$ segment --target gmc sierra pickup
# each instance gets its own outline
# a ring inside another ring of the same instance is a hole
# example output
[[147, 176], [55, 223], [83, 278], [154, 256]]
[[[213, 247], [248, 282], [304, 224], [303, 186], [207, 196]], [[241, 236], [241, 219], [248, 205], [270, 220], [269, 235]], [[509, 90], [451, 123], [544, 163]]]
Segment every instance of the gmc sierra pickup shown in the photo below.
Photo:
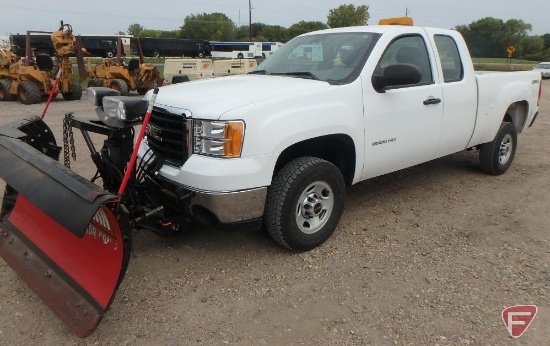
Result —
[[280, 244], [293, 250], [307, 250], [322, 244], [335, 229], [343, 212], [346, 187], [367, 179], [415, 165], [466, 149], [478, 149], [481, 170], [491, 174], [503, 174], [511, 165], [517, 146], [517, 135], [532, 125], [537, 115], [541, 84], [541, 74], [531, 71], [476, 74], [464, 40], [457, 31], [410, 26], [382, 25], [333, 29], [309, 33], [295, 38], [283, 46], [249, 74], [198, 81], [163, 87], [158, 94], [144, 143], [140, 149], [140, 156], [147, 156], [147, 151], [163, 157], [164, 161], [157, 174], [179, 191], [190, 196], [189, 211], [196, 219], [224, 224], [247, 223], [257, 227], [264, 223], [271, 236]]

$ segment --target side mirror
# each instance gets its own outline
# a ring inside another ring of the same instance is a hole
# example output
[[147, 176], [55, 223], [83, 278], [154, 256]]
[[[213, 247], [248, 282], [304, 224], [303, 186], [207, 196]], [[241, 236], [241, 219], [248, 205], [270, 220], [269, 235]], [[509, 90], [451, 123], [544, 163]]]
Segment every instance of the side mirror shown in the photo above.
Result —
[[385, 67], [382, 74], [374, 74], [372, 78], [372, 83], [375, 90], [381, 93], [383, 93], [389, 88], [418, 84], [422, 78], [422, 74], [420, 70], [416, 65], [408, 64], [395, 64]]

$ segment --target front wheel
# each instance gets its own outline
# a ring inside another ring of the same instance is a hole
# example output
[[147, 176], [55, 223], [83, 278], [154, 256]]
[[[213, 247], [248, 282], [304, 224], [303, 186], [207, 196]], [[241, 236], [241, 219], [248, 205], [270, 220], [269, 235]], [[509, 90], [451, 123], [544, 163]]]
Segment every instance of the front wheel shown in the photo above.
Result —
[[503, 122], [497, 134], [492, 142], [481, 145], [479, 154], [480, 166], [483, 171], [490, 174], [497, 175], [505, 173], [511, 165], [514, 158], [517, 145], [517, 131], [514, 125], [509, 122]]
[[290, 162], [277, 173], [268, 191], [265, 215], [265, 222], [268, 231], [275, 241], [291, 250], [300, 251], [310, 250], [320, 245], [331, 236], [338, 223], [344, 208], [345, 192], [345, 184], [341, 173], [338, 168], [329, 162], [315, 157], [301, 157]]
[[73, 80], [71, 80], [69, 84], [70, 90], [69, 92], [62, 93], [63, 98], [68, 101], [80, 100], [82, 96], [82, 89], [81, 85], [77, 82]]

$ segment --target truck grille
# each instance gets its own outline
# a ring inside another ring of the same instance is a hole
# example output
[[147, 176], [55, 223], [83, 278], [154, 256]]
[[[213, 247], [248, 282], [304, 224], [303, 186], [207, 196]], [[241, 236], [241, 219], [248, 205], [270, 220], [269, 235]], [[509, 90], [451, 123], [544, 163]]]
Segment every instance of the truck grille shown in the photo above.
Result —
[[147, 142], [152, 151], [166, 163], [177, 167], [181, 167], [189, 157], [189, 130], [192, 126], [184, 113], [180, 114], [171, 113], [164, 109], [159, 107], [154, 107], [151, 116], [147, 130]]

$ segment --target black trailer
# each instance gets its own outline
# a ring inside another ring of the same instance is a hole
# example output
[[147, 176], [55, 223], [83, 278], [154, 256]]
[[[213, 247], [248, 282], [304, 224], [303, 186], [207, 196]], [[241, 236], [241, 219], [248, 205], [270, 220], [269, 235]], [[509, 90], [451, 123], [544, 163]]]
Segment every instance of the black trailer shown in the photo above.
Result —
[[[158, 57], [162, 56], [167, 57], [205, 57], [211, 55], [209, 41], [203, 40], [169, 38], [139, 38], [142, 52], [145, 57]], [[138, 47], [138, 38], [131, 38], [131, 52], [137, 55], [139, 54]]]
[[[116, 55], [118, 36], [80, 36], [82, 47], [86, 49], [92, 56], [111, 58]], [[52, 43], [50, 35], [44, 34], [31, 34], [31, 46], [36, 54], [46, 54], [51, 56], [55, 56], [55, 49]], [[15, 46], [15, 53], [20, 56], [25, 56], [26, 39], [26, 35], [15, 34], [10, 36], [10, 42], [12, 46]]]

